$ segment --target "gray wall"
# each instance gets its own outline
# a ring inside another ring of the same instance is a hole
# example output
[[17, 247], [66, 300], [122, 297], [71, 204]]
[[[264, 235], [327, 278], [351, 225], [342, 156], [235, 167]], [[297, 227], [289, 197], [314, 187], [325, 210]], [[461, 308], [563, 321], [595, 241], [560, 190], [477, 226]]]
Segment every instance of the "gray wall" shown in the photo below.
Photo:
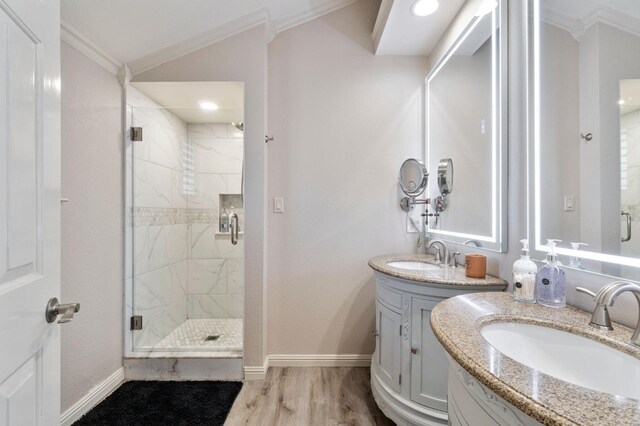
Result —
[[400, 197], [397, 181], [399, 167], [407, 157], [423, 157], [423, 84], [428, 69], [425, 57], [388, 57], [374, 55], [371, 33], [378, 8], [377, 1], [361, 1], [353, 5], [279, 34], [269, 46], [269, 128], [277, 139], [269, 147], [269, 198], [285, 197], [285, 214], [269, 213], [268, 268], [268, 330], [270, 354], [370, 354], [373, 350], [375, 283], [367, 262], [370, 257], [382, 254], [416, 252], [416, 234], [406, 234], [406, 215], [398, 206]]
[[65, 411], [91, 389], [122, 366], [123, 318], [123, 210], [122, 153], [123, 139], [121, 131], [121, 88], [116, 77], [65, 43], [61, 43], [62, 109], [62, 196], [70, 201], [62, 204], [61, 255], [62, 259], [61, 280], [61, 302], [81, 302], [81, 309], [75, 320], [61, 327], [62, 341], [61, 365], [62, 379], [61, 410]]

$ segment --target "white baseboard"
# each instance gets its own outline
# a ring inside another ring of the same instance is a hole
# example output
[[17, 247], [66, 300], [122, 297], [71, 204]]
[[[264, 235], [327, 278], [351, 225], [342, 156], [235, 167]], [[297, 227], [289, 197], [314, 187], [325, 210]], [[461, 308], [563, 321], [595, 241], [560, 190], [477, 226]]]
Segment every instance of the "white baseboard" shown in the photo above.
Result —
[[269, 359], [267, 358], [262, 366], [244, 366], [244, 380], [261, 380], [265, 379], [269, 366]]
[[125, 376], [123, 367], [121, 367], [103, 381], [94, 387], [78, 401], [63, 413], [61, 414], [60, 423], [61, 426], [70, 426], [81, 417], [88, 412], [98, 404], [121, 385], [124, 381]]
[[371, 364], [372, 355], [354, 354], [276, 354], [268, 356], [268, 365], [276, 367], [369, 367]]
[[244, 380], [261, 380], [265, 379], [269, 367], [369, 367], [371, 364], [372, 355], [354, 354], [277, 354], [273, 355], [269, 355], [262, 366], [244, 366]]

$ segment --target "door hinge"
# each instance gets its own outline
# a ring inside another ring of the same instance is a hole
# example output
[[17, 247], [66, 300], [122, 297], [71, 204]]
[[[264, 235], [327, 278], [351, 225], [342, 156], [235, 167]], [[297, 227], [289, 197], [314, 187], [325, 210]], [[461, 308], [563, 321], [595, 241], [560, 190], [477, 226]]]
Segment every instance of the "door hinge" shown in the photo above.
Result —
[[399, 328], [399, 335], [402, 336], [402, 323]]
[[142, 328], [142, 316], [132, 316], [131, 318], [130, 329], [133, 330], [141, 330]]
[[401, 385], [402, 381], [402, 376], [400, 373], [399, 378], [399, 385]]
[[130, 130], [130, 139], [133, 141], [142, 141], [143, 139], [143, 128], [141, 127], [131, 127]]

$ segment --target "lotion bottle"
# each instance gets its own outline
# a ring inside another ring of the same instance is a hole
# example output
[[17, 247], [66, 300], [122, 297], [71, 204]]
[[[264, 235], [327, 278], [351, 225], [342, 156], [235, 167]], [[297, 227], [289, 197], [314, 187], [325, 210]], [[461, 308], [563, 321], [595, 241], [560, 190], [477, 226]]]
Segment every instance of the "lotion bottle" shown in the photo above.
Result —
[[540, 267], [536, 276], [536, 293], [537, 301], [540, 305], [557, 308], [561, 308], [566, 306], [565, 280], [565, 273], [557, 259], [556, 248], [556, 243], [561, 240], [548, 239], [549, 252], [544, 265]]
[[529, 257], [529, 246], [527, 238], [520, 241], [523, 246], [521, 253], [521, 258], [514, 263], [513, 268], [513, 299], [519, 302], [530, 303], [536, 303], [536, 293], [535, 295], [537, 266]]

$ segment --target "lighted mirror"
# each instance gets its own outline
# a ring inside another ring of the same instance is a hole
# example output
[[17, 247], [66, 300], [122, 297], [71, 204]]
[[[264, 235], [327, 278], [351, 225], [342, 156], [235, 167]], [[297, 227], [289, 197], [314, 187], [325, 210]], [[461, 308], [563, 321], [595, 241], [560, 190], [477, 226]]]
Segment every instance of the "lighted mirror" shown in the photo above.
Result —
[[532, 182], [530, 200], [532, 233], [538, 258], [542, 258], [546, 250], [545, 243], [547, 238], [562, 239], [558, 251], [565, 266], [636, 280], [640, 278], [640, 0], [531, 0], [530, 5], [533, 20], [530, 57], [532, 65], [530, 99], [533, 113], [530, 138]]
[[[432, 237], [498, 251], [506, 250], [506, 229], [504, 225], [506, 200], [506, 106], [506, 39], [506, 1], [467, 1], [447, 30], [443, 39], [454, 40], [426, 77], [426, 155], [427, 170], [438, 170], [438, 178], [429, 183], [427, 191], [431, 202], [429, 206], [428, 231]], [[456, 167], [455, 191], [452, 191], [454, 162]]]

